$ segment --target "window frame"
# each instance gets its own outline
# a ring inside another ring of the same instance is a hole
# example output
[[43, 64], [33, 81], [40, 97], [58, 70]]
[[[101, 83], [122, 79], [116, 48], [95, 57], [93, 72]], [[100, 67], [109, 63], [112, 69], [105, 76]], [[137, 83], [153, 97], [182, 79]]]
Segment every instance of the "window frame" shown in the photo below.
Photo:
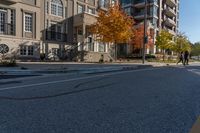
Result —
[[29, 56], [33, 56], [34, 54], [34, 46], [32, 45], [28, 46], [27, 47], [27, 55]]
[[[78, 3], [77, 6], [77, 14], [79, 14], [84, 13], [85, 9], [85, 6], [81, 4]], [[82, 11], [80, 13], [79, 10], [79, 6], [82, 7]]]
[[20, 56], [34, 56], [34, 45], [21, 45], [20, 48]]
[[[32, 33], [33, 31], [33, 15], [34, 14], [30, 13], [25, 12], [24, 15], [24, 31], [27, 32]], [[28, 20], [30, 21], [26, 22], [27, 18], [30, 18]], [[27, 24], [28, 24], [28, 25], [27, 26]]]
[[[91, 14], [95, 14], [95, 9], [90, 7], [88, 7], [88, 11], [87, 12]], [[90, 12], [91, 11], [93, 12]]]
[[[63, 2], [60, 0], [55, 0], [58, 2], [53, 2], [53, 0], [51, 0], [50, 5], [50, 11], [49, 11], [51, 15], [58, 16], [59, 17], [63, 17], [64, 15], [64, 9]], [[54, 6], [54, 11], [53, 9]], [[63, 10], [60, 10], [61, 9]]]

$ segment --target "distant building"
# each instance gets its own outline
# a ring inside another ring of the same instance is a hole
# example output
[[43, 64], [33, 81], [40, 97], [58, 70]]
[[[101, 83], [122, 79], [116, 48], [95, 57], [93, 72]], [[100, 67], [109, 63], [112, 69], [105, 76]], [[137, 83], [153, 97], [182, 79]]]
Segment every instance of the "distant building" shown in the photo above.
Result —
[[[170, 32], [171, 34], [176, 35], [178, 31], [179, 21], [179, 0], [147, 0], [147, 12], [148, 28], [152, 30], [154, 30], [154, 41], [155, 43], [155, 39], [161, 29], [164, 29]], [[140, 24], [145, 21], [144, 20], [145, 4], [145, 0], [120, 0], [121, 5], [125, 12], [133, 17], [136, 23], [136, 24]], [[155, 53], [156, 51], [156, 47], [154, 46], [148, 49], [147, 49], [146, 53]]]

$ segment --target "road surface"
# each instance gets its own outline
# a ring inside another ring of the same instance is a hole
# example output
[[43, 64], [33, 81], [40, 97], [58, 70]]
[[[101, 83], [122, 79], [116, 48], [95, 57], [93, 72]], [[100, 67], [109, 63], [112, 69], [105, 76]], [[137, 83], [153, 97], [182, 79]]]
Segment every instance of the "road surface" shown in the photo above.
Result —
[[29, 78], [10, 80], [0, 80], [0, 132], [3, 133], [188, 133], [200, 115], [200, 66], [196, 65], [183, 67], [180, 65], [177, 66], [152, 68], [148, 68], [137, 70], [125, 71], [109, 73], [91, 74], [60, 74], [48, 76], [40, 76]]

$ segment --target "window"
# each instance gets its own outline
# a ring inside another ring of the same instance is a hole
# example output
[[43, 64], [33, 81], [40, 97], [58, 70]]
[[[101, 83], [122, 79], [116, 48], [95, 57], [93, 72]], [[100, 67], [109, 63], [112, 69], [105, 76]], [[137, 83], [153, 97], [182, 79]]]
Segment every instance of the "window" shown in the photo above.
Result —
[[88, 13], [93, 14], [95, 14], [94, 9], [90, 8], [88, 8]]
[[51, 24], [50, 30], [51, 28], [51, 39], [56, 40], [56, 25], [53, 21]]
[[27, 55], [31, 56], [34, 55], [34, 46], [30, 45], [32, 46], [22, 45], [20, 47], [20, 55]]
[[100, 42], [99, 45], [99, 50], [97, 51], [101, 52], [105, 52], [105, 47], [106, 45], [104, 43]]
[[88, 51], [94, 51], [94, 44], [92, 38], [93, 37], [88, 37], [88, 43], [87, 41], [88, 47]]
[[84, 11], [84, 6], [82, 5], [78, 5], [78, 14], [81, 13], [85, 12]]
[[20, 55], [26, 55], [26, 46], [20, 46]]
[[107, 8], [108, 8], [109, 4], [109, 0], [101, 0], [99, 1], [100, 7]]
[[48, 15], [49, 12], [49, 2], [47, 1], [46, 3], [45, 10]]
[[11, 19], [10, 23], [11, 23], [10, 27], [10, 31], [11, 35], [14, 35], [15, 33], [15, 19], [16, 21], [15, 11], [13, 10], [11, 10], [11, 17], [10, 17]]
[[51, 13], [52, 15], [61, 16], [62, 18], [63, 14], [63, 5], [61, 1], [59, 0], [51, 0]]
[[62, 39], [61, 33], [62, 31], [62, 27], [59, 23], [57, 26], [57, 39], [60, 40]]
[[4, 33], [5, 31], [5, 25], [6, 21], [7, 11], [6, 10], [0, 9], [0, 33]]
[[127, 14], [131, 16], [132, 14], [133, 16], [133, 11], [132, 7], [127, 7], [129, 8], [125, 8], [124, 10]]
[[28, 55], [33, 55], [33, 53], [34, 47], [32, 46], [28, 46]]
[[95, 5], [95, 0], [88, 0], [88, 3], [91, 5]]
[[47, 29], [47, 39], [54, 40], [52, 41], [58, 40], [60, 41], [65, 38], [63, 38], [64, 33], [62, 31], [62, 27], [63, 27], [61, 23], [56, 23], [58, 22], [51, 21], [50, 23], [50, 27], [48, 31]]
[[32, 32], [32, 14], [28, 13], [25, 13], [24, 18], [24, 24], [25, 22], [24, 26], [26, 26], [24, 28], [26, 32]]

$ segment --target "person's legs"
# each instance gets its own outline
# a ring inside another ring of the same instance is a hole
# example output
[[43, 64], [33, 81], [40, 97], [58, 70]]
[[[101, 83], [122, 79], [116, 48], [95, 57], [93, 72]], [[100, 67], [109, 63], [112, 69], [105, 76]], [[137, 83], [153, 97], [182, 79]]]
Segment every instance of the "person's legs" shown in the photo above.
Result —
[[179, 59], [177, 63], [177, 64], [180, 63], [181, 60]]
[[189, 60], [188, 57], [186, 60], [186, 65], [190, 65], [188, 64]]
[[183, 59], [179, 58], [178, 62], [177, 63], [177, 64], [181, 62], [183, 63]]
[[184, 57], [183, 65], [187, 64], [186, 63], [186, 59]]
[[181, 60], [182, 64], [184, 64], [184, 60], [182, 58]]

